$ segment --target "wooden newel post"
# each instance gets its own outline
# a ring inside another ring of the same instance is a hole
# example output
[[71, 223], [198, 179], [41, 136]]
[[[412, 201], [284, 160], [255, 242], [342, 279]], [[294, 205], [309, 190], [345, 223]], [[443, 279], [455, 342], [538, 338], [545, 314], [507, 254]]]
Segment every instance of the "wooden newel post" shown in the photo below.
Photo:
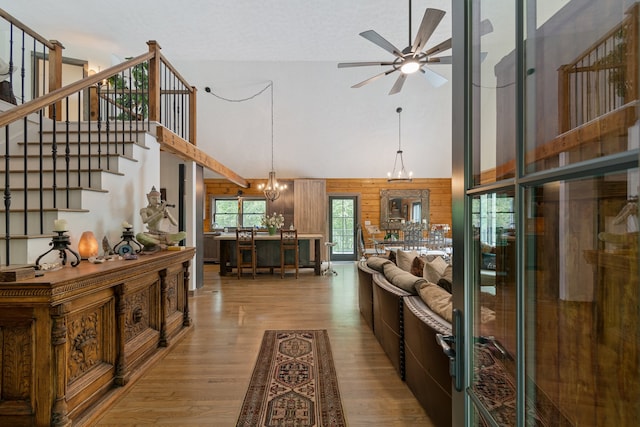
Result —
[[[49, 68], [48, 91], [51, 92], [62, 87], [62, 51], [64, 47], [58, 40], [50, 40], [53, 47], [49, 49]], [[62, 116], [61, 112], [63, 103], [59, 102], [49, 106], [49, 114], [50, 118], [60, 121]]]
[[153, 40], [147, 42], [149, 48], [149, 52], [153, 52], [154, 56], [149, 60], [149, 120], [159, 122], [160, 120], [160, 71], [161, 57], [160, 50], [161, 48], [157, 42]]

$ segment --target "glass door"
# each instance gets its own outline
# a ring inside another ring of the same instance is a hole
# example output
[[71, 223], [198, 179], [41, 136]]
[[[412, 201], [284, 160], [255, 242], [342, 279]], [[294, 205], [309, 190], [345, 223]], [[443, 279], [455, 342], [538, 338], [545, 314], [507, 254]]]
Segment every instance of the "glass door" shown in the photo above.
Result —
[[356, 235], [357, 231], [356, 227], [357, 221], [357, 196], [329, 196], [329, 202], [330, 216], [329, 220], [330, 228], [329, 232], [331, 242], [335, 244], [331, 249], [329, 256], [332, 261], [355, 261], [357, 257]]
[[463, 359], [463, 379], [452, 383], [454, 426], [525, 426], [532, 425], [583, 426], [635, 425], [640, 417], [640, 337], [639, 222], [638, 215], [640, 124], [638, 110], [640, 73], [639, 2], [627, 0], [497, 0], [487, 1], [453, 2], [454, 60], [454, 114], [465, 126], [453, 126], [453, 176], [454, 306], [462, 315], [455, 342], [456, 357]]

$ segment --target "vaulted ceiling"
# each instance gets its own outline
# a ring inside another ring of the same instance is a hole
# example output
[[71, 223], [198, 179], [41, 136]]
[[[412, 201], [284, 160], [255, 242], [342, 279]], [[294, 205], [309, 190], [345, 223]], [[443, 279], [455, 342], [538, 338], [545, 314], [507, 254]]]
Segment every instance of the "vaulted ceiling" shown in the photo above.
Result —
[[[88, 60], [91, 67], [105, 67], [123, 58], [144, 53], [148, 39], [158, 40], [164, 54], [198, 90], [199, 147], [212, 143], [212, 155], [247, 178], [264, 176], [269, 167], [270, 138], [266, 129], [255, 129], [256, 134], [238, 135], [237, 128], [259, 114], [258, 125], [266, 120], [270, 107], [266, 99], [254, 109], [233, 111], [233, 106], [221, 104], [203, 90], [206, 86], [229, 98], [241, 98], [258, 91], [268, 81], [274, 81], [276, 164], [280, 176], [380, 177], [391, 167], [398, 141], [398, 119], [395, 108], [404, 107], [402, 146], [417, 176], [438, 177], [450, 174], [450, 166], [441, 169], [442, 158], [421, 172], [417, 163], [433, 155], [435, 149], [450, 163], [450, 83], [436, 90], [423, 79], [408, 81], [400, 95], [387, 95], [396, 78], [389, 76], [357, 90], [350, 86], [383, 71], [379, 66], [337, 70], [337, 63], [344, 61], [387, 61], [390, 54], [357, 34], [372, 28], [401, 49], [409, 44], [408, 21], [408, 1], [368, 0], [331, 1], [327, 0], [192, 0], [185, 2], [170, 0], [114, 0], [99, 3], [82, 0], [29, 0], [2, 5], [6, 11], [45, 37], [58, 40], [65, 46], [64, 56]], [[450, 0], [414, 0], [412, 6], [412, 40], [426, 8], [439, 8], [448, 12], [426, 46], [431, 46], [451, 37]], [[256, 153], [266, 158], [265, 163], [249, 167], [233, 158], [239, 149], [239, 140], [243, 145], [240, 151]], [[352, 156], [365, 156], [364, 169]], [[449, 78], [450, 66], [436, 70]], [[315, 162], [305, 163], [309, 156]]]

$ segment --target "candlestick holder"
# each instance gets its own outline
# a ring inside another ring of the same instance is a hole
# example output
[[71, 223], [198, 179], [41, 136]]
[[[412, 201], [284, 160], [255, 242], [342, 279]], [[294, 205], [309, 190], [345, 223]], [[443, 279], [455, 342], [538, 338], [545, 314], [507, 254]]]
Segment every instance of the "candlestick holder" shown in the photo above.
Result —
[[48, 244], [53, 247], [41, 255], [37, 258], [35, 263], [36, 267], [39, 267], [39, 261], [46, 255], [51, 252], [55, 250], [59, 250], [59, 255], [62, 260], [62, 265], [66, 265], [67, 259], [67, 250], [76, 258], [75, 262], [71, 261], [70, 264], [73, 268], [80, 264], [80, 258], [79, 254], [74, 251], [69, 247], [70, 241], [68, 235], [64, 234], [67, 231], [61, 231], [55, 230], [53, 231], [58, 234], [52, 238], [52, 242]]
[[[123, 255], [130, 254], [133, 252], [137, 254], [141, 252], [144, 246], [135, 240], [135, 235], [131, 227], [125, 227], [122, 236], [121, 235], [122, 240], [115, 245], [113, 249], [116, 254]], [[134, 250], [134, 245], [138, 247]]]

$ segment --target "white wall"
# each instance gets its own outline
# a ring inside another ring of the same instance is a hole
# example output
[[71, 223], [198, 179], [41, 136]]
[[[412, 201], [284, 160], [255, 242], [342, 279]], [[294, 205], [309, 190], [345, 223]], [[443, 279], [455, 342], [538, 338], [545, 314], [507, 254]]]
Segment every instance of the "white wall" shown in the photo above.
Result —
[[[383, 178], [391, 170], [398, 143], [398, 115], [395, 108], [402, 107], [402, 147], [407, 168], [413, 171], [416, 177], [438, 178], [451, 176], [451, 82], [435, 89], [420, 75], [409, 76], [401, 93], [391, 96], [387, 95], [397, 76], [397, 72], [357, 89], [350, 89], [352, 85], [383, 71], [380, 67], [362, 67], [358, 69], [338, 69], [334, 62], [257, 62], [188, 61], [174, 64], [184, 77], [198, 89], [198, 147], [247, 179], [267, 176], [271, 163], [271, 112], [269, 90], [251, 100], [241, 103], [224, 101], [205, 91], [207, 85], [216, 94], [229, 99], [248, 98], [263, 89], [271, 79], [274, 83], [274, 165], [279, 177], [296, 178]], [[450, 65], [433, 66], [433, 69], [450, 79]]]

